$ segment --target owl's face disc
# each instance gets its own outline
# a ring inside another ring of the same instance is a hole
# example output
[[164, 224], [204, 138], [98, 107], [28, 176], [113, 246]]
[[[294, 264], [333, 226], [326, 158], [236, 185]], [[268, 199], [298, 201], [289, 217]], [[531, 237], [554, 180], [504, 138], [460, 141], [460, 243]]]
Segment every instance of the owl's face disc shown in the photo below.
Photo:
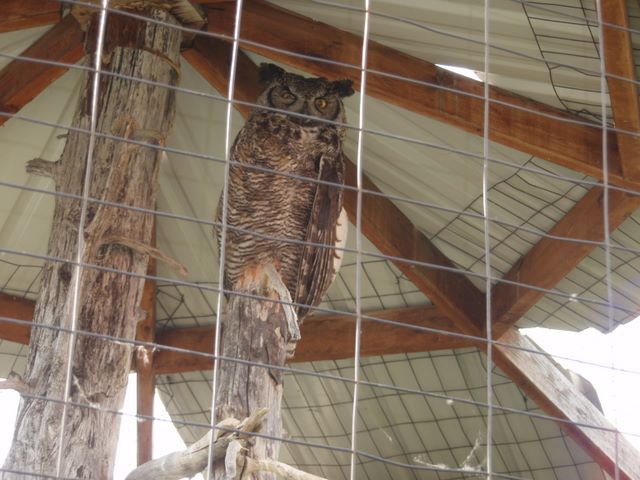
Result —
[[318, 126], [328, 122], [344, 122], [344, 107], [341, 99], [354, 93], [349, 80], [330, 81], [323, 77], [307, 78], [283, 70], [272, 64], [262, 64], [261, 69], [261, 75], [267, 86], [257, 103], [276, 109], [282, 113], [294, 113], [290, 117], [291, 121], [303, 126]]

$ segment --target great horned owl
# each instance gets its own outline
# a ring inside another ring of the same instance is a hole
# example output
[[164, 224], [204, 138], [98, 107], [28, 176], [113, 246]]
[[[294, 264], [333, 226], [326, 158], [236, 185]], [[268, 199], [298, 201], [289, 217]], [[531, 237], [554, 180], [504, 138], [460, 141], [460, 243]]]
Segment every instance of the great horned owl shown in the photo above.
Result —
[[[231, 167], [229, 176], [224, 288], [228, 291], [240, 290], [249, 267], [273, 264], [294, 302], [301, 305], [317, 306], [329, 287], [340, 265], [346, 236], [347, 219], [342, 206], [342, 189], [344, 173], [342, 146], [345, 135], [345, 128], [333, 122], [345, 124], [345, 115], [342, 98], [354, 94], [351, 80], [330, 81], [325, 78], [307, 78], [288, 72], [273, 64], [261, 64], [260, 77], [266, 88], [257, 100], [258, 104], [239, 133], [230, 152]], [[297, 317], [300, 322], [308, 312], [308, 307], [295, 306]], [[222, 218], [222, 197], [218, 206], [217, 220], [219, 226]], [[220, 230], [216, 228], [218, 247]]]

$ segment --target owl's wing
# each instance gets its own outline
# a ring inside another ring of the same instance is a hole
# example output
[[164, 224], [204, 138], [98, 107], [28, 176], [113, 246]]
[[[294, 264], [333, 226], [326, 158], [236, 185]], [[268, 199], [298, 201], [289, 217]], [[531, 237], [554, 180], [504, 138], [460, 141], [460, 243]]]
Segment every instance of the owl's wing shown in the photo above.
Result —
[[[309, 242], [304, 247], [298, 272], [296, 293], [294, 300], [297, 304], [316, 306], [320, 303], [336, 274], [336, 266], [342, 252], [336, 252], [334, 247], [345, 238], [338, 238], [339, 220], [342, 208], [342, 188], [344, 173], [344, 163], [341, 152], [336, 152], [337, 158], [328, 158], [324, 154], [320, 161], [318, 176], [318, 180], [332, 184], [316, 183], [316, 191], [310, 215], [305, 242]], [[299, 305], [297, 310], [299, 321], [307, 314], [309, 309]], [[344, 228], [347, 220], [342, 219]]]

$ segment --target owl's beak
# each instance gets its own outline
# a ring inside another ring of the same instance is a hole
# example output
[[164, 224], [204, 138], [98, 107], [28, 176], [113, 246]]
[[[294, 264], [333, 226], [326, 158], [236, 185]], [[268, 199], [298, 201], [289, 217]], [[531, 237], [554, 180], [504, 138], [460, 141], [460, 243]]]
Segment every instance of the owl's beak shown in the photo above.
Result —
[[[306, 118], [298, 117], [298, 123], [302, 125], [308, 126], [309, 125], [315, 125], [318, 121], [313, 118]], [[312, 112], [310, 112], [308, 101], [305, 101], [302, 109], [300, 113], [311, 117], [312, 116]]]

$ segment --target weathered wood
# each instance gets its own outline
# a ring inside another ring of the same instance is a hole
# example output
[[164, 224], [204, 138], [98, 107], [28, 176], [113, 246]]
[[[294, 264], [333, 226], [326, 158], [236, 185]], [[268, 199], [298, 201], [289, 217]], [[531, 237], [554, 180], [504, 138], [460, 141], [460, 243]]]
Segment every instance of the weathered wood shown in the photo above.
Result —
[[29, 28], [46, 25], [57, 22], [60, 18], [61, 14], [61, 3], [57, 0], [3, 0], [0, 12], [0, 33]]
[[[368, 46], [368, 67], [371, 71], [367, 74], [367, 94], [407, 109], [433, 118], [476, 135], [483, 136], [483, 84], [440, 68], [433, 64], [370, 40]], [[322, 76], [352, 79], [357, 89], [360, 81], [361, 37], [260, 0], [243, 3], [241, 27], [241, 48]], [[495, 87], [490, 87], [491, 98], [495, 100], [490, 107], [490, 137], [493, 141], [598, 178], [602, 177], [602, 137], [599, 124], [586, 125], [583, 118]], [[235, 24], [235, 2], [217, 4], [209, 10], [209, 31], [220, 34], [231, 35]], [[639, 184], [624, 179], [620, 167], [616, 137], [612, 134], [608, 138], [610, 177], [611, 182], [630, 186]], [[379, 71], [434, 85], [428, 86], [377, 74], [372, 71]], [[323, 62], [322, 59], [354, 66], [350, 67]]]
[[[605, 64], [610, 100], [615, 127], [626, 131], [616, 131], [623, 173], [626, 178], [640, 179], [640, 105], [636, 80], [635, 68], [627, 8], [626, 0], [603, 0], [601, 4], [603, 25], [603, 43]], [[617, 25], [619, 28], [605, 25], [607, 24]]]
[[[493, 337], [498, 338], [512, 326], [546, 294], [542, 291], [531, 289], [528, 285], [551, 290], [584, 259], [593, 251], [595, 245], [542, 237], [533, 248], [515, 263], [503, 279], [523, 285], [498, 282], [492, 290], [493, 322]], [[603, 190], [599, 188], [592, 188], [548, 233], [549, 235], [601, 242], [604, 237]], [[640, 206], [640, 196], [632, 196], [620, 191], [609, 190], [609, 230], [613, 231]]]
[[[282, 384], [282, 372], [268, 366], [283, 366], [286, 360], [287, 346], [287, 310], [295, 315], [291, 307], [277, 302], [290, 300], [282, 297], [279, 293], [285, 287], [273, 265], [258, 265], [245, 267], [242, 283], [234, 285], [234, 290], [241, 295], [229, 295], [221, 336], [221, 352], [223, 359], [218, 362], [215, 416], [216, 420], [249, 417], [262, 408], [269, 409], [260, 432], [273, 438], [280, 438], [282, 434], [281, 414]], [[253, 445], [249, 447], [246, 456], [258, 459], [277, 460], [280, 446], [280, 441], [257, 437]], [[218, 462], [212, 469], [214, 480], [227, 479], [224, 462]], [[256, 480], [276, 480], [273, 474], [262, 473], [253, 475]], [[256, 295], [277, 301], [257, 300], [245, 294]], [[241, 360], [249, 363], [239, 363], [234, 360]]]
[[[363, 318], [361, 356], [369, 356], [463, 348], [480, 345], [472, 341], [459, 337], [420, 331], [412, 327], [436, 329], [456, 333], [458, 329], [434, 306], [424, 306], [364, 312], [364, 316], [403, 323], [406, 327], [386, 324]], [[324, 360], [336, 360], [353, 356], [355, 317], [347, 315], [314, 315], [306, 319], [301, 328], [302, 338], [290, 363]], [[210, 327], [168, 329], [159, 332], [155, 340], [160, 348], [153, 355], [154, 374], [166, 374], [182, 372], [208, 370], [213, 367], [213, 359], [200, 355], [166, 350], [161, 347], [166, 346], [211, 354], [214, 342], [214, 330]], [[32, 301], [18, 299], [16, 304], [12, 298], [4, 298], [0, 294], [0, 316], [31, 320], [34, 306]], [[7, 330], [0, 328], [0, 339], [25, 344], [29, 342], [30, 326], [7, 323]], [[137, 339], [143, 340], [139, 328]]]
[[[464, 348], [478, 346], [478, 343], [459, 337], [420, 331], [419, 328], [432, 328], [455, 334], [459, 331], [437, 306], [414, 307], [365, 312], [361, 322], [360, 357]], [[352, 358], [354, 354], [356, 317], [345, 315], [317, 315], [306, 319], [301, 328], [301, 339], [291, 362], [301, 362]], [[381, 323], [366, 317], [398, 322], [402, 325]]]
[[253, 415], [242, 422], [235, 419], [225, 419], [217, 423], [215, 431], [209, 431], [201, 438], [182, 451], [174, 452], [147, 463], [130, 472], [125, 480], [177, 480], [187, 477], [191, 478], [206, 469], [209, 457], [209, 448], [213, 448], [212, 455], [214, 462], [224, 461], [228, 450], [232, 448], [234, 443], [240, 442], [241, 446], [245, 446], [253, 437], [252, 433], [259, 430], [263, 420], [267, 413], [267, 409], [256, 410]]
[[533, 352], [539, 349], [527, 338], [512, 328], [503, 336], [502, 341], [517, 348], [498, 345], [494, 346], [494, 359], [499, 366], [545, 413], [561, 420], [558, 424], [612, 476], [617, 462], [620, 473], [620, 479], [633, 480], [640, 478], [640, 462], [637, 449], [622, 435], [617, 430], [585, 396], [577, 392], [576, 386], [556, 365], [554, 361], [545, 354]]
[[[366, 312], [364, 316], [403, 323], [399, 326], [377, 322], [363, 317], [360, 356], [368, 356], [427, 351], [461, 348], [479, 345], [474, 342], [460, 337], [424, 332], [412, 327], [437, 329], [454, 333], [458, 330], [435, 306], [425, 306]], [[289, 363], [325, 360], [334, 360], [352, 357], [354, 353], [355, 329], [355, 317], [348, 315], [313, 315], [306, 319], [301, 327], [301, 339]], [[157, 333], [157, 345], [191, 350], [197, 352], [212, 354], [215, 335], [211, 327], [172, 328]], [[160, 347], [154, 356], [154, 370], [156, 374], [163, 374], [212, 369], [213, 359], [202, 355], [178, 352], [164, 349]]]
[[[200, 13], [192, 4], [190, 0], [109, 0], [109, 8], [114, 9], [140, 8], [141, 5], [154, 6], [166, 9], [180, 24], [188, 28], [198, 30], [204, 26], [205, 20]], [[85, 30], [90, 21], [92, 15], [101, 7], [102, 0], [85, 0], [82, 2], [74, 2], [71, 6], [71, 13]], [[183, 38], [192, 38], [194, 33], [188, 32], [182, 32]]]
[[[64, 477], [102, 479], [111, 478], [120, 417], [102, 410], [120, 410], [131, 362], [131, 346], [122, 343], [40, 328], [32, 331], [25, 380], [36, 395], [63, 401], [69, 341], [74, 341], [70, 400], [96, 409], [69, 406], [65, 419], [61, 403], [23, 397], [19, 409], [14, 440], [5, 464], [9, 470], [55, 475], [58, 448], [63, 452], [60, 475]], [[103, 68], [125, 76], [149, 78], [175, 86], [178, 77], [180, 33], [169, 26], [109, 14], [102, 62]], [[152, 134], [154, 143], [163, 144], [173, 123], [176, 92], [110, 76], [101, 76], [100, 83], [97, 131], [133, 138], [141, 131], [146, 139]], [[89, 196], [136, 207], [153, 208], [156, 196], [159, 152], [155, 149], [97, 137], [95, 147]], [[128, 339], [134, 339], [143, 287], [142, 278], [93, 269], [81, 269], [77, 329]], [[89, 204], [83, 232], [86, 242], [82, 262], [142, 275], [146, 272], [147, 258], [129, 248], [103, 244], [107, 235], [120, 235], [147, 244], [151, 241], [152, 215], [100, 205]], [[35, 312], [35, 322], [71, 328], [72, 287], [77, 270], [67, 263], [49, 262], [45, 267], [41, 291]], [[73, 259], [75, 254], [80, 206], [78, 201], [57, 197], [48, 254], [56, 258]], [[60, 165], [56, 190], [81, 195], [89, 141], [89, 135], [70, 130]], [[76, 128], [89, 129], [92, 78], [87, 75], [73, 122]], [[172, 16], [154, 7], [145, 13], [157, 20], [173, 23]], [[61, 446], [59, 436], [63, 420], [66, 426]], [[4, 478], [22, 478], [6, 473]], [[87, 38], [94, 39], [96, 33], [91, 31]], [[93, 43], [88, 43], [88, 51], [93, 51]]]
[[[154, 348], [139, 346], [135, 349], [135, 363], [137, 390], [137, 413], [139, 417], [137, 423], [137, 464], [141, 465], [153, 459], [153, 420], [144, 417], [153, 417], [154, 410], [155, 384], [155, 375], [153, 370]], [[156, 313], [156, 281], [151, 279], [145, 279], [141, 303], [141, 307], [146, 317], [138, 323], [136, 331], [136, 340], [153, 343], [155, 339]], [[147, 271], [148, 275], [155, 275], [156, 271], [155, 260], [150, 259]], [[155, 231], [151, 242], [155, 247]]]
[[[26, 60], [13, 60], [0, 71], [0, 111], [10, 113], [16, 113], [52, 83], [66, 72], [65, 68], [41, 64]], [[67, 16], [48, 31], [31, 46], [20, 55], [30, 58], [74, 64], [83, 57], [83, 49], [82, 42], [83, 34], [78, 24], [73, 17]], [[0, 117], [0, 125], [4, 124], [10, 117], [4, 115]]]

